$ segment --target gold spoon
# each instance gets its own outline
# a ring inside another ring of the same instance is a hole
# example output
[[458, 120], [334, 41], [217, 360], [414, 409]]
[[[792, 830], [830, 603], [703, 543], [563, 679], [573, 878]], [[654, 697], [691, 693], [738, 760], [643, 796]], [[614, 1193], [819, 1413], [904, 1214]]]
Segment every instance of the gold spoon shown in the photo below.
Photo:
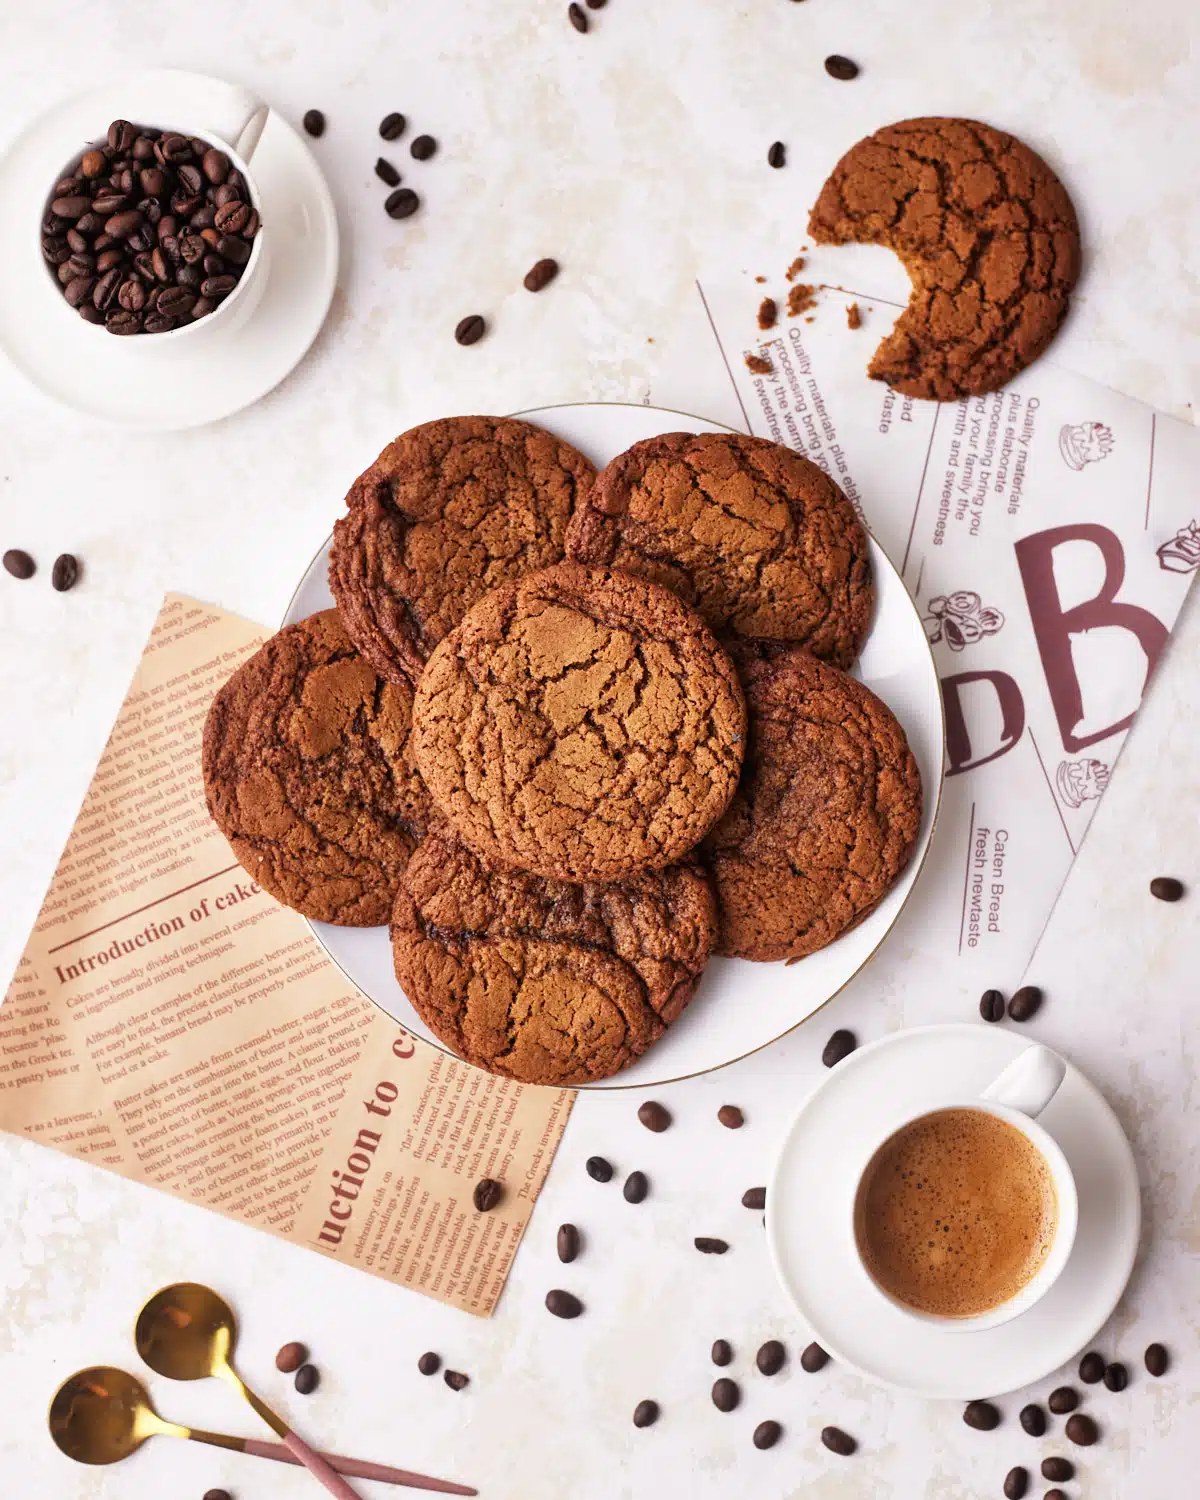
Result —
[[[156, 1412], [147, 1391], [134, 1376], [113, 1367], [92, 1367], [68, 1377], [52, 1400], [48, 1423], [53, 1441], [66, 1456], [85, 1465], [113, 1464], [131, 1455], [151, 1436], [168, 1435], [294, 1465], [300, 1462], [284, 1445], [208, 1432], [165, 1421]], [[475, 1496], [475, 1489], [388, 1466], [326, 1454], [329, 1463], [340, 1473], [447, 1494]]]

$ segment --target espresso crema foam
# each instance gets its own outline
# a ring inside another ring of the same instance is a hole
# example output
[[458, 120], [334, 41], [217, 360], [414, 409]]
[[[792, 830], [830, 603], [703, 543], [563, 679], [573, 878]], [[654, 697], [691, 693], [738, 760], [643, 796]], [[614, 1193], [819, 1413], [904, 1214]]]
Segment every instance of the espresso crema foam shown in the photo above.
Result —
[[917, 1311], [943, 1317], [974, 1317], [992, 1310], [1018, 1294], [1042, 1267], [1053, 1241], [1059, 1216], [1051, 1170], [1042, 1155], [1022, 1133], [1002, 1119], [983, 1111], [966, 1108], [933, 1112], [905, 1126], [882, 1145], [869, 1163], [855, 1202], [855, 1231], [859, 1250], [870, 1276], [892, 1297]]

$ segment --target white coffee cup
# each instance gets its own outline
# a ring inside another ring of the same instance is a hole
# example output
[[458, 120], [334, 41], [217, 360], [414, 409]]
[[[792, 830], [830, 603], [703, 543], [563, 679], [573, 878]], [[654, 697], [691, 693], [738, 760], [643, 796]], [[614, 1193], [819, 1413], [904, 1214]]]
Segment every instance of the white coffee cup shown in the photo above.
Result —
[[[868, 1293], [880, 1296], [910, 1319], [954, 1331], [971, 1332], [997, 1327], [1021, 1315], [1044, 1297], [1065, 1267], [1073, 1246], [1078, 1222], [1078, 1197], [1073, 1173], [1060, 1146], [1036, 1119], [1053, 1098], [1065, 1076], [1065, 1063], [1057, 1054], [1040, 1045], [1029, 1046], [978, 1096], [939, 1102], [936, 1106], [894, 1120], [878, 1134], [858, 1169], [852, 1200], [850, 1238]], [[965, 1317], [943, 1316], [918, 1310], [895, 1298], [871, 1276], [859, 1248], [854, 1215], [866, 1175], [879, 1148], [900, 1130], [930, 1115], [961, 1109], [980, 1111], [1004, 1121], [1025, 1136], [1047, 1165], [1056, 1197], [1057, 1217], [1053, 1240], [1041, 1265], [1028, 1282], [1012, 1297], [981, 1314]]]

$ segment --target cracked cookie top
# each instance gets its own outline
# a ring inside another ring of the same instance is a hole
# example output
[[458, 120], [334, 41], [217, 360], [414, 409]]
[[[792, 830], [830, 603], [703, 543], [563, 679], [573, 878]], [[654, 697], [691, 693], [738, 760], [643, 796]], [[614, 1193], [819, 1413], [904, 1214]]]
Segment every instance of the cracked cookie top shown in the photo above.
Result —
[[414, 706], [414, 745], [417, 764], [435, 802], [465, 842], [486, 859], [564, 881], [613, 881], [642, 868], [664, 868], [690, 850], [725, 809], [737, 783], [744, 745], [745, 709], [733, 665], [699, 617], [665, 588], [619, 571], [561, 563], [495, 590], [477, 603], [433, 653], [417, 688]]
[[277, 900], [313, 919], [349, 926], [372, 926], [387, 923], [403, 868], [429, 820], [431, 805], [410, 754], [412, 691], [407, 685], [385, 682], [354, 646], [333, 609], [284, 628], [239, 667], [214, 697], [203, 734], [202, 768], [209, 811], [246, 871]]
[[903, 730], [889, 708], [863, 684], [800, 650], [760, 649], [755, 643], [730, 643], [745, 692], [749, 719], [748, 747], [740, 787], [727, 813], [706, 839], [700, 852], [715, 883], [720, 923], [719, 952], [756, 960], [797, 959], [824, 947], [868, 915], [908, 863], [919, 832], [922, 804], [921, 777]]
[[348, 514], [334, 525], [329, 584], [350, 636], [369, 661], [388, 679], [416, 681], [431, 650], [455, 626], [472, 603], [492, 588], [562, 559], [565, 534], [577, 494], [591, 485], [595, 467], [570, 445], [526, 421], [466, 415], [429, 422], [400, 435], [355, 482], [347, 497]]
[[636, 874], [617, 884], [575, 884], [549, 880], [522, 871], [490, 869], [447, 832], [439, 830], [426, 838], [408, 864], [396, 901], [391, 932], [397, 980], [423, 1020], [444, 1044], [474, 1065], [527, 1083], [572, 1086], [611, 1076], [634, 1061], [677, 1018], [692, 997], [716, 938], [715, 902], [705, 875], [692, 864]]
[[846, 667], [853, 663], [869, 627], [874, 598], [867, 538], [847, 497], [816, 465], [788, 448], [744, 435], [669, 433], [636, 443], [602, 470], [589, 494], [580, 499], [567, 536], [567, 555], [577, 562], [611, 565], [668, 586], [699, 613], [715, 631], [800, 642], [817, 655]]
[[1044, 351], [1064, 318], [1080, 268], [1080, 236], [1073, 205], [1062, 183], [1038, 155], [1012, 136], [972, 120], [934, 117], [907, 120], [886, 127], [854, 145], [835, 166], [810, 213], [809, 234], [819, 243], [865, 242], [886, 245], [900, 256], [913, 284], [909, 303], [871, 360], [869, 375], [910, 396], [942, 401], [997, 390]]

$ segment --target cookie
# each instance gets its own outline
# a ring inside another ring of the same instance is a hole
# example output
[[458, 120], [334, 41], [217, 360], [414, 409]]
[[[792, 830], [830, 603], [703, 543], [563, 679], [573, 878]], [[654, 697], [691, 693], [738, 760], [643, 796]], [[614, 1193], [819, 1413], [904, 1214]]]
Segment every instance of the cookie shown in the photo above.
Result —
[[723, 812], [735, 790], [744, 748], [745, 711], [733, 665], [700, 619], [665, 588], [619, 571], [562, 563], [486, 595], [432, 654], [417, 689], [413, 708], [416, 763], [437, 806], [468, 845], [490, 862], [516, 866], [553, 880], [613, 882], [641, 868], [665, 868], [690, 850]]
[[670, 587], [716, 631], [800, 642], [823, 658], [848, 667], [856, 657], [871, 620], [874, 596], [866, 535], [845, 495], [816, 465], [788, 448], [744, 435], [671, 433], [639, 442], [608, 464], [578, 505], [566, 539], [569, 559], [585, 563], [611, 565]]
[[918, 835], [923, 801], [920, 774], [901, 727], [888, 707], [863, 684], [803, 651], [737, 642], [731, 648], [745, 689], [749, 718], [748, 748], [739, 790], [725, 816], [703, 843], [701, 853], [716, 888], [720, 927], [718, 952], [756, 960], [797, 959], [823, 948], [870, 913], [908, 863]]
[[547, 880], [518, 870], [491, 870], [448, 833], [428, 836], [408, 864], [396, 902], [391, 932], [397, 980], [423, 1020], [443, 1043], [477, 1067], [528, 1083], [573, 1086], [610, 1076], [633, 1062], [678, 1017], [692, 997], [716, 938], [716, 907], [708, 880], [693, 864], [637, 874], [618, 884], [573, 884]]
[[997, 390], [1046, 350], [1065, 315], [1080, 266], [1080, 233], [1071, 200], [1058, 178], [1038, 155], [1012, 136], [972, 120], [936, 117], [907, 120], [886, 127], [854, 145], [835, 166], [810, 213], [809, 234], [819, 243], [865, 242], [885, 245], [898, 253], [913, 283], [909, 303], [871, 360], [867, 374], [910, 396], [945, 401]]
[[428, 797], [410, 754], [412, 691], [405, 684], [385, 683], [348, 638], [336, 611], [330, 609], [281, 630], [235, 672], [214, 697], [203, 732], [202, 769], [209, 812], [248, 873], [277, 900], [313, 919], [349, 926], [374, 926], [388, 922], [401, 874], [432, 813]]
[[467, 415], [435, 421], [413, 428], [392, 442], [356, 482], [347, 497], [348, 513], [335, 524], [329, 575], [330, 586], [348, 631], [360, 650], [386, 679], [416, 681], [431, 650], [456, 625], [471, 605], [493, 587], [563, 559], [565, 534], [577, 494], [591, 486], [595, 466], [568, 444], [525, 421]]

